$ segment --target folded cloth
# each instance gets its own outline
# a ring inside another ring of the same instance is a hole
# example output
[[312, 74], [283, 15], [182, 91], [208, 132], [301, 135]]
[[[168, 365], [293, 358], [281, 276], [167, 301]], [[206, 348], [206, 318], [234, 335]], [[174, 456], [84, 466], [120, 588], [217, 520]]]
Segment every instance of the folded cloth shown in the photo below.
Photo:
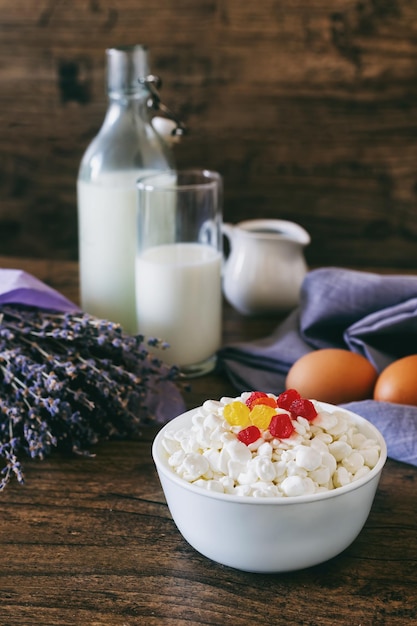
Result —
[[[70, 313], [80, 311], [79, 307], [58, 292], [30, 274], [18, 269], [0, 269], [0, 314], [2, 304], [18, 304], [37, 307], [37, 308], [65, 313]], [[163, 423], [171, 419], [185, 410], [185, 404], [176, 384], [169, 380], [154, 381], [154, 388], [149, 390], [149, 395], [147, 402], [150, 411], [154, 413], [157, 422]]]
[[4, 304], [19, 304], [63, 312], [71, 312], [80, 310], [78, 306], [67, 299], [61, 294], [52, 288], [48, 286], [33, 276], [21, 270], [15, 269], [0, 269], [0, 306]]
[[[299, 306], [279, 325], [272, 335], [257, 341], [236, 343], [225, 347], [219, 352], [219, 363], [239, 392], [254, 389], [267, 392], [279, 393], [285, 389], [286, 374], [294, 362], [306, 353], [323, 348], [344, 348], [361, 354], [369, 360], [379, 372], [392, 362], [404, 356], [417, 353], [417, 276], [385, 275], [331, 267], [309, 271], [302, 286]], [[368, 400], [344, 405], [367, 418], [377, 426], [383, 433], [387, 442], [389, 457], [417, 465], [417, 407], [396, 405]]]

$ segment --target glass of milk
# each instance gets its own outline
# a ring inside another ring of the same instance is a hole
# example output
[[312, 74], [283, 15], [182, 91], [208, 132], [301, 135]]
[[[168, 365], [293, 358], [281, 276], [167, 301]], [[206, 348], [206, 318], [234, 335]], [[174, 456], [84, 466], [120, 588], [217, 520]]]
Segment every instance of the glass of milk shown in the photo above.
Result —
[[139, 333], [148, 338], [157, 338], [168, 343], [169, 347], [162, 351], [157, 350], [158, 355], [165, 363], [178, 365], [184, 375], [190, 377], [202, 375], [212, 370], [216, 363], [216, 353], [221, 343], [222, 292], [221, 285], [222, 241], [221, 229], [222, 215], [222, 178], [216, 171], [195, 170], [170, 170], [143, 177], [138, 180], [138, 231], [135, 270], [137, 326]]

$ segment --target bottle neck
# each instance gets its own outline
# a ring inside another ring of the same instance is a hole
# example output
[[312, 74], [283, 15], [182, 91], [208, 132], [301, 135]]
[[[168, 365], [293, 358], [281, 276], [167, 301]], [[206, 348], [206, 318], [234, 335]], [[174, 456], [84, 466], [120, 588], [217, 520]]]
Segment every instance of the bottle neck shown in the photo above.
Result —
[[138, 81], [149, 74], [148, 53], [146, 47], [138, 45], [118, 48], [112, 48], [107, 50], [107, 87], [108, 93], [119, 93], [134, 94], [140, 92], [142, 89]]
[[127, 103], [138, 104], [142, 103], [146, 105], [149, 98], [149, 92], [145, 89], [139, 89], [135, 91], [116, 90], [108, 91], [108, 94], [107, 94], [109, 102], [116, 104], [120, 103], [122, 104]]
[[80, 166], [79, 178], [87, 183], [108, 180], [108, 174], [128, 172], [137, 177], [137, 171], [147, 170], [152, 171], [174, 167], [173, 158], [169, 149], [154, 129], [151, 122], [153, 115], [148, 104], [151, 95], [149, 89], [139, 78], [148, 74], [146, 51], [141, 46], [132, 48], [108, 50], [107, 96], [108, 102], [106, 115], [99, 131], [86, 150]]
[[107, 111], [103, 125], [103, 131], [107, 131], [111, 127], [116, 125], [120, 133], [120, 125], [122, 124], [125, 131], [129, 133], [129, 126], [134, 126], [137, 130], [140, 125], [147, 126], [151, 123], [151, 118], [149, 109], [147, 104], [148, 100], [148, 94], [143, 91], [133, 93], [117, 92], [108, 93], [108, 106]]

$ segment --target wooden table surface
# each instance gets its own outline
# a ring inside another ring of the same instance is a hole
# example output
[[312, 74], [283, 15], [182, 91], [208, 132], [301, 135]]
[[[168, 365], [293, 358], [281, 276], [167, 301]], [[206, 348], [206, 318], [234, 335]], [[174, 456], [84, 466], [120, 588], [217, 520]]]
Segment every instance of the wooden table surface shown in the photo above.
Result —
[[[25, 461], [26, 485], [10, 484], [0, 495], [0, 626], [25, 625], [148, 626], [164, 624], [174, 626], [199, 624], [245, 626], [249, 624], [320, 626], [347, 624], [351, 626], [400, 626], [417, 624], [417, 468], [389, 460], [385, 467], [373, 507], [363, 531], [350, 547], [331, 561], [307, 570], [284, 574], [264, 575], [246, 573], [218, 565], [195, 552], [180, 535], [170, 517], [150, 454], [154, 430], [148, 430], [140, 441], [106, 442], [96, 447], [94, 459], [66, 457], [56, 454], [41, 462]], [[73, 299], [78, 299], [76, 264], [0, 258], [0, 267], [17, 267], [29, 271]], [[266, 335], [275, 325], [273, 320], [248, 320], [225, 308], [225, 341]], [[236, 393], [221, 376], [210, 375], [193, 381], [187, 400], [188, 407], [198, 405], [204, 398]]]

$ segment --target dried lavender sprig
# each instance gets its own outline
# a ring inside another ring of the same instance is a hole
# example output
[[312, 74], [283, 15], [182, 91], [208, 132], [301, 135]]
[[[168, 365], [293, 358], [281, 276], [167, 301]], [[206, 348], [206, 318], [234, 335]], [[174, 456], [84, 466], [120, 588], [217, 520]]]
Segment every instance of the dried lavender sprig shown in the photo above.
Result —
[[[24, 451], [33, 458], [43, 459], [54, 447], [69, 449], [80, 454], [88, 453], [87, 448], [103, 438], [128, 436], [137, 434], [142, 426], [156, 421], [147, 404], [148, 397], [162, 381], [179, 382], [178, 368], [169, 368], [152, 356], [146, 347], [143, 337], [126, 335], [118, 324], [95, 318], [84, 313], [65, 314], [41, 311], [30, 307], [8, 305], [2, 308], [0, 320], [0, 381], [1, 387], [0, 410], [0, 454], [6, 461], [0, 481], [0, 492], [13, 476], [20, 482], [25, 481], [17, 453]], [[159, 340], [149, 339], [148, 344], [160, 346]]]

